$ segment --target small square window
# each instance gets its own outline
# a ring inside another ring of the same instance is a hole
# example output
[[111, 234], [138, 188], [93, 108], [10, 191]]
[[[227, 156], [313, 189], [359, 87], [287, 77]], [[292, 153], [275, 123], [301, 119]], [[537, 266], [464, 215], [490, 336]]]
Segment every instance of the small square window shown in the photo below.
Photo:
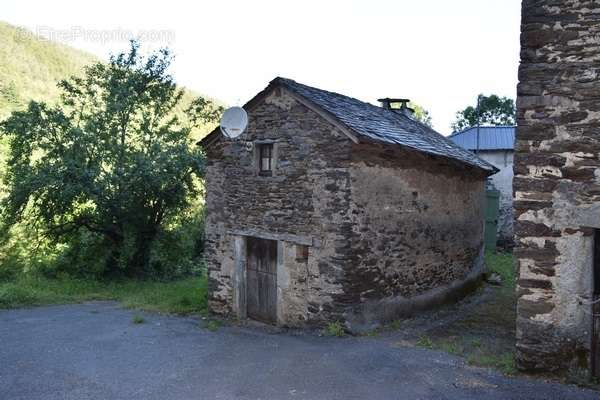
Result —
[[299, 262], [307, 262], [309, 254], [309, 247], [305, 245], [296, 245], [296, 261]]
[[271, 176], [273, 168], [273, 144], [259, 144], [259, 157], [258, 161], [259, 165], [259, 174], [262, 175]]

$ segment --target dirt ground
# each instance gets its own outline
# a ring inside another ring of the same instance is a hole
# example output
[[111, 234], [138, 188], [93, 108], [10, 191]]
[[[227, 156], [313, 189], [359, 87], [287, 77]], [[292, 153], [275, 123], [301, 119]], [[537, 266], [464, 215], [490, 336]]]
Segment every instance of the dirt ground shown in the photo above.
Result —
[[378, 334], [396, 341], [397, 345], [415, 345], [431, 349], [441, 350], [465, 358], [470, 365], [495, 368], [506, 374], [516, 374], [514, 362], [515, 332], [515, 303], [514, 294], [511, 288], [486, 285], [477, 292], [455, 305], [446, 307], [436, 312], [428, 313], [416, 318], [396, 321], [380, 330]]

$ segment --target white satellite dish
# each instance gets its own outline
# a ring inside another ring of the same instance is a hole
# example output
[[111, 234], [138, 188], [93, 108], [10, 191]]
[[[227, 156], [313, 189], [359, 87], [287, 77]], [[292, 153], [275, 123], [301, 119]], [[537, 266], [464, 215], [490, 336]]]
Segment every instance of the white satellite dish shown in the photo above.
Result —
[[221, 131], [225, 137], [232, 139], [236, 138], [242, 134], [245, 130], [247, 126], [248, 122], [248, 117], [246, 112], [243, 108], [239, 107], [231, 107], [226, 110], [223, 114], [220, 123], [220, 127]]

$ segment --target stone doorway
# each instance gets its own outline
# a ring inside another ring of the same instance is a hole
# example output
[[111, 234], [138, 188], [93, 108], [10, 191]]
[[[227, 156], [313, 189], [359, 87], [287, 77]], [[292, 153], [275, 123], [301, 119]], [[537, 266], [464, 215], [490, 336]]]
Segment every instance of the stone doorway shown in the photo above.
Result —
[[277, 324], [277, 241], [252, 237], [248, 237], [246, 245], [247, 250], [246, 269], [246, 297], [247, 317], [259, 321], [271, 324]]

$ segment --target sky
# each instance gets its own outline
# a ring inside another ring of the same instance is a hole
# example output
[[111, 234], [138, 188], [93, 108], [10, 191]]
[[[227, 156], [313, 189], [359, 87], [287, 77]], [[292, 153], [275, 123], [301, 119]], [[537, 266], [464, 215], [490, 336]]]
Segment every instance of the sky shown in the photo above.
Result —
[[380, 97], [409, 98], [429, 110], [433, 118], [434, 127], [443, 134], [451, 133], [450, 125], [457, 111], [475, 103], [478, 93], [493, 94], [515, 98], [519, 56], [520, 0], [319, 0], [288, 1], [284, 0], [143, 1], [107, 0], [93, 2], [60, 0], [47, 1], [3, 0], [0, 6], [0, 20], [30, 29], [34, 34], [56, 40], [105, 58], [110, 54], [127, 50], [129, 38], [138, 37], [146, 51], [168, 46], [176, 56], [171, 71], [178, 83], [203, 94], [220, 100], [229, 106], [242, 105], [279, 75], [305, 84], [351, 96], [375, 104]]

